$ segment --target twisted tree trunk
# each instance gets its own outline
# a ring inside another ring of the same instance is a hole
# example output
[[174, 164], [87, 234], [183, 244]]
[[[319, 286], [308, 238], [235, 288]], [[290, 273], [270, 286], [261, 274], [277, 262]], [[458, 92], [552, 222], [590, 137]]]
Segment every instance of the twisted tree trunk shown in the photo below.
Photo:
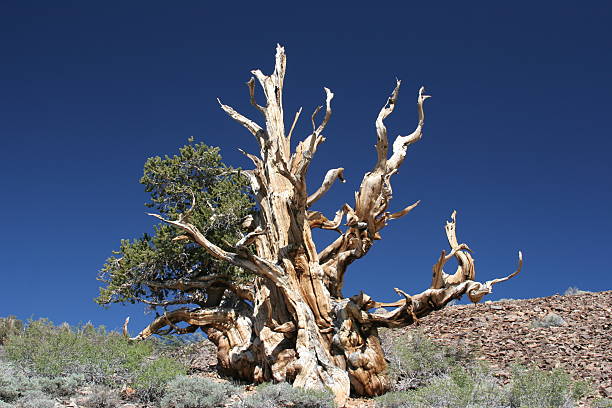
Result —
[[[455, 212], [445, 228], [451, 250], [447, 255], [444, 250], [433, 268], [432, 286], [424, 292], [411, 296], [395, 288], [402, 299], [394, 303], [378, 303], [363, 293], [346, 299], [342, 294], [345, 272], [350, 264], [367, 253], [389, 221], [404, 216], [418, 205], [418, 201], [397, 212], [387, 212], [392, 195], [391, 178], [399, 169], [410, 145], [421, 139], [424, 122], [423, 104], [428, 97], [421, 87], [417, 99], [419, 122], [413, 133], [395, 138], [390, 153], [384, 120], [393, 112], [399, 94], [400, 80], [376, 119], [377, 141], [377, 163], [364, 177], [353, 205], [344, 204], [332, 220], [309, 209], [332, 185], [337, 178], [343, 181], [343, 168], [329, 170], [321, 186], [309, 196], [306, 184], [306, 174], [319, 145], [324, 141], [323, 132], [330, 118], [333, 93], [325, 87], [326, 99], [324, 118], [317, 126], [316, 118], [319, 108], [312, 115], [313, 131], [291, 152], [290, 145], [293, 129], [301, 111], [297, 113], [290, 130], [286, 134], [283, 118], [282, 94], [286, 63], [285, 50], [278, 45], [274, 72], [268, 77], [258, 70], [251, 71], [262, 87], [266, 100], [265, 107], [256, 103], [254, 77], [248, 82], [251, 103], [265, 118], [264, 128], [221, 102], [221, 108], [256, 137], [260, 147], [259, 156], [246, 153], [256, 168], [247, 172], [259, 207], [259, 214], [248, 227], [249, 231], [231, 253], [213, 244], [189, 221], [188, 212], [177, 220], [160, 219], [184, 230], [189, 237], [214, 256], [250, 271], [257, 276], [252, 287], [242, 288], [220, 280], [213, 287], [244, 300], [238, 308], [220, 307], [220, 296], [206, 308], [180, 309], [160, 317], [135, 338], [142, 339], [167, 327], [179, 332], [193, 331], [201, 327], [218, 347], [219, 366], [226, 374], [253, 381], [290, 381], [296, 386], [310, 388], [327, 387], [333, 390], [339, 403], [345, 401], [351, 390], [360, 395], [380, 395], [390, 387], [385, 375], [386, 363], [377, 332], [379, 327], [397, 328], [411, 324], [465, 294], [475, 303], [492, 290], [492, 285], [518, 274], [523, 263], [519, 252], [519, 267], [511, 276], [482, 283], [475, 281], [474, 262], [467, 245], [457, 242]], [[335, 230], [341, 233], [332, 244], [320, 251], [316, 248], [311, 231], [315, 228]], [[452, 256], [458, 260], [458, 269], [452, 276], [443, 272], [443, 266]], [[369, 312], [381, 308], [392, 308], [386, 312]], [[178, 322], [186, 322], [189, 326], [178, 328]], [[339, 230], [344, 218], [345, 231]], [[194, 283], [182, 282], [185, 287]]]

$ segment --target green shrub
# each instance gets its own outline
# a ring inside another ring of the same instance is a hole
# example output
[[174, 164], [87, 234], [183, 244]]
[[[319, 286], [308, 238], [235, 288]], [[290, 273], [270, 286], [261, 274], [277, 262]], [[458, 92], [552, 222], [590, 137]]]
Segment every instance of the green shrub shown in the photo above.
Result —
[[14, 408], [14, 405], [10, 404], [6, 402], [4, 402], [0, 400], [0, 408]]
[[497, 385], [494, 379], [484, 366], [475, 366], [470, 369], [458, 367], [453, 368], [449, 374], [433, 378], [428, 385], [415, 390], [407, 391], [391, 392], [376, 399], [376, 406], [384, 408], [495, 408], [508, 407], [506, 394], [502, 388]]
[[225, 402], [229, 396], [238, 392], [238, 388], [226, 383], [217, 383], [202, 377], [178, 376], [167, 384], [166, 388], [166, 392], [161, 402], [161, 408], [212, 408], [223, 407]]
[[377, 398], [376, 406], [382, 408], [568, 408], [591, 391], [585, 382], [573, 382], [569, 375], [559, 370], [548, 372], [533, 368], [529, 369], [513, 367], [511, 386], [504, 388], [498, 385], [484, 364], [475, 362], [470, 352], [437, 345], [418, 332], [411, 337], [402, 337], [394, 339], [387, 348], [387, 354], [390, 361], [389, 368], [391, 376], [398, 381], [393, 391]]
[[66, 376], [54, 377], [53, 378], [43, 377], [38, 378], [38, 382], [41, 390], [48, 394], [59, 397], [64, 397], [73, 395], [79, 387], [85, 383], [85, 377], [81, 374], [74, 374], [74, 373]]
[[512, 369], [511, 387], [509, 391], [511, 406], [519, 408], [551, 408], [572, 407], [573, 403], [586, 395], [588, 391], [588, 386], [583, 382], [574, 382], [568, 374], [558, 369], [549, 372], [533, 368], [525, 368], [517, 366]]
[[15, 405], [16, 408], [55, 408], [55, 401], [37, 389], [36, 391], [31, 391], [27, 393], [16, 402]]
[[0, 401], [9, 402], [13, 402], [26, 395], [30, 394], [31, 399], [35, 393], [39, 398], [42, 394], [54, 397], [63, 397], [73, 395], [78, 387], [84, 383], [83, 375], [71, 374], [67, 376], [50, 378], [33, 376], [11, 363], [0, 361]]
[[82, 406], [88, 408], [115, 408], [119, 406], [121, 402], [121, 400], [118, 395], [117, 391], [105, 386], [98, 386], [93, 387], [91, 394], [82, 402]]
[[593, 408], [612, 408], [612, 399], [608, 398], [600, 398], [595, 400], [592, 404]]
[[449, 374], [454, 367], [475, 365], [474, 353], [459, 347], [452, 348], [435, 343], [419, 331], [415, 331], [410, 335], [394, 338], [385, 353], [389, 363], [389, 371], [395, 391], [404, 391], [426, 385], [436, 377]]
[[15, 401], [20, 397], [26, 394], [29, 390], [38, 389], [39, 386], [37, 382], [33, 381], [14, 365], [8, 362], [0, 361], [0, 401], [7, 402], [7, 403]]
[[153, 348], [150, 342], [130, 342], [118, 333], [105, 331], [104, 327], [94, 328], [90, 323], [76, 328], [71, 328], [66, 324], [55, 326], [49, 321], [45, 319], [31, 321], [19, 335], [10, 335], [7, 340], [5, 346], [7, 357], [11, 360], [30, 369], [43, 376], [51, 377], [64, 375], [72, 373], [83, 375], [88, 382], [116, 385], [124, 382], [132, 376], [140, 367], [145, 358], [152, 354]]
[[534, 320], [531, 324], [531, 328], [542, 328], [555, 327], [562, 326], [566, 324], [565, 320], [560, 316], [554, 313], [549, 313], [543, 318]]
[[158, 401], [164, 393], [166, 384], [178, 376], [186, 374], [186, 367], [182, 364], [170, 358], [165, 357], [161, 357], [151, 361], [143, 366], [138, 372], [133, 382], [137, 397], [144, 402]]
[[4, 318], [0, 318], [0, 344], [4, 344], [5, 340], [11, 335], [15, 335], [20, 333], [23, 328], [23, 321], [19, 320], [14, 316], [9, 316]]
[[409, 401], [413, 398], [414, 391], [391, 391], [375, 399], [377, 408], [407, 408], [411, 407], [412, 402]]
[[247, 397], [237, 405], [242, 408], [282, 408], [286, 407], [303, 408], [333, 408], [336, 406], [333, 399], [333, 394], [327, 390], [310, 390], [299, 388], [295, 388], [287, 383], [280, 383], [275, 385], [265, 384], [257, 387], [257, 392]]

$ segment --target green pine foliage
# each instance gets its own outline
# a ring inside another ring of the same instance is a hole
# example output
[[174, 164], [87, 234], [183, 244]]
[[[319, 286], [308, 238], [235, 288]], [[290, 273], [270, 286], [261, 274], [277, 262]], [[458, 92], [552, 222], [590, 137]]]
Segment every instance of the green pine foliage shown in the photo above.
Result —
[[[212, 242], [221, 247], [226, 248], [240, 239], [240, 223], [246, 216], [252, 214], [254, 204], [251, 198], [247, 179], [241, 171], [225, 165], [221, 160], [219, 149], [200, 143], [194, 144], [191, 138], [190, 143], [179, 149], [178, 155], [148, 158], [140, 182], [150, 194], [150, 202], [145, 204], [151, 211], [169, 219], [176, 219], [182, 214], [189, 213], [189, 220]], [[161, 282], [172, 279], [195, 280], [210, 274], [223, 275], [234, 281], [249, 279], [244, 271], [213, 258], [198, 245], [187, 239], [179, 239], [184, 234], [179, 228], [165, 224], [154, 226], [154, 232], [132, 240], [125, 239], [121, 241], [119, 248], [106, 262], [99, 273], [98, 280], [104, 284], [95, 302], [104, 305], [115, 303], [135, 303], [141, 301], [153, 306], [170, 302], [180, 303], [186, 295], [179, 290], [161, 288], [146, 283]], [[206, 298], [206, 292], [195, 290], [188, 295], [195, 301], [189, 303], [202, 304]]]

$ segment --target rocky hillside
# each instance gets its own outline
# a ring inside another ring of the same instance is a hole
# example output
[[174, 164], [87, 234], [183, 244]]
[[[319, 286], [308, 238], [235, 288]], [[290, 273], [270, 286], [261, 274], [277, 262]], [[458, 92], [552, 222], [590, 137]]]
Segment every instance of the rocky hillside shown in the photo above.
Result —
[[[559, 367], [568, 372], [577, 380], [587, 380], [596, 387], [602, 397], [612, 398], [612, 291], [565, 296], [558, 295], [542, 298], [511, 300], [448, 307], [422, 319], [418, 327], [413, 326], [400, 330], [387, 331], [389, 337], [401, 336], [412, 330], [421, 330], [432, 339], [453, 346], [457, 345], [474, 349], [481, 358], [488, 361], [500, 382], [508, 383], [511, 364], [536, 365], [544, 370]], [[192, 362], [192, 368], [204, 375], [216, 376], [212, 369], [215, 363], [214, 349], [206, 342], [199, 346], [201, 352]], [[351, 399], [346, 407], [357, 408], [374, 407], [372, 399]]]
[[[475, 348], [483, 358], [490, 362], [497, 376], [505, 383], [508, 379], [511, 364], [518, 363], [527, 365], [534, 364], [544, 369], [559, 367], [570, 373], [577, 379], [586, 379], [596, 386], [601, 396], [612, 397], [612, 291], [565, 296], [558, 295], [542, 298], [503, 301], [472, 305], [451, 306], [422, 319], [420, 327], [431, 338], [449, 344], [459, 344]], [[415, 330], [411, 327], [403, 330]]]

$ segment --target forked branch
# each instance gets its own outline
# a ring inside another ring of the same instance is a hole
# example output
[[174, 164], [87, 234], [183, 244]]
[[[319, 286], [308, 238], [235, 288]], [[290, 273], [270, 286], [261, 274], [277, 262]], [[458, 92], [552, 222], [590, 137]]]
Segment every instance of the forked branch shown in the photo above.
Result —
[[284, 285], [283, 272], [281, 268], [267, 260], [251, 254], [247, 257], [232, 252], [226, 251], [209, 241], [196, 226], [180, 219], [176, 221], [163, 218], [161, 215], [157, 214], [148, 213], [148, 215], [155, 217], [164, 222], [182, 229], [188, 233], [195, 242], [199, 244], [202, 248], [215, 258], [222, 260], [256, 274], [269, 279], [277, 285]]
[[233, 108], [230, 106], [223, 104], [219, 98], [217, 100], [221, 107], [229, 116], [248, 130], [257, 140], [260, 146], [263, 146], [265, 142], [268, 138], [266, 131], [260, 126], [256, 123], [250, 119], [239, 113]]
[[378, 157], [376, 167], [383, 168], [387, 160], [388, 142], [387, 130], [384, 121], [394, 110], [398, 97], [401, 81], [396, 79], [396, 85], [391, 95], [381, 110], [376, 120], [376, 125], [377, 139], [376, 148]]
[[[518, 253], [518, 265], [516, 271], [506, 277], [490, 280], [483, 283], [474, 280], [475, 276], [474, 261], [470, 253], [470, 248], [464, 243], [459, 244], [456, 235], [456, 212], [453, 212], [450, 222], [446, 224], [445, 228], [451, 249], [447, 256], [444, 250], [433, 268], [433, 278], [430, 288], [419, 294], [409, 296], [400, 290], [396, 288], [396, 292], [404, 296], [402, 300], [390, 303], [376, 302], [367, 295], [363, 294], [350, 299], [360, 308], [360, 321], [364, 324], [369, 324], [381, 327], [397, 327], [404, 326], [418, 322], [418, 318], [425, 316], [431, 312], [442, 308], [454, 299], [467, 295], [472, 302], [477, 303], [486, 295], [492, 292], [493, 285], [506, 281], [520, 273], [523, 264], [522, 253]], [[457, 272], [451, 276], [443, 272], [443, 266], [454, 256], [459, 264]], [[367, 311], [373, 308], [395, 308], [391, 311], [372, 313]]]

